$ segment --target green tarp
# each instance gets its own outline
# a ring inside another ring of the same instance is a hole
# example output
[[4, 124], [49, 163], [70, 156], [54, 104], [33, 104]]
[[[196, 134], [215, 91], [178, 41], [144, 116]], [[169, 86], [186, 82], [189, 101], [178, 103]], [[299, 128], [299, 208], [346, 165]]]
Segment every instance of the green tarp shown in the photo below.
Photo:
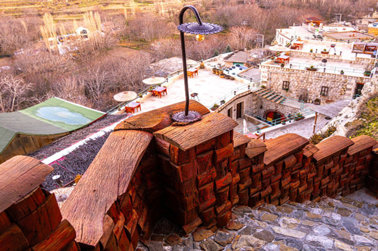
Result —
[[76, 130], [80, 128], [84, 127], [103, 116], [105, 116], [103, 112], [98, 111], [58, 98], [50, 98], [44, 102], [20, 111], [8, 113], [0, 113], [0, 154], [12, 140], [16, 134], [33, 135], [50, 135], [59, 134]]

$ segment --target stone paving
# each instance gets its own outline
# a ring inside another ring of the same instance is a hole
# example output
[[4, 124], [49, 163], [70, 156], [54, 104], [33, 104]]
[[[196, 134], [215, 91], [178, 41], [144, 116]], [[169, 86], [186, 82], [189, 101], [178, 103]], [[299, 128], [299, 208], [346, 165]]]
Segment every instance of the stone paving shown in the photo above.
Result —
[[161, 221], [155, 229], [150, 241], [139, 244], [138, 250], [206, 250], [210, 251], [223, 250], [263, 250], [267, 251], [290, 250], [320, 251], [325, 250], [355, 250], [359, 251], [378, 250], [378, 200], [366, 194], [363, 189], [350, 196], [333, 198], [324, 198], [318, 202], [311, 202], [301, 203], [290, 202], [281, 206], [265, 205], [257, 209], [252, 209], [246, 206], [238, 206], [233, 209], [233, 219], [225, 229], [211, 229], [199, 228], [194, 233], [185, 236], [178, 228], [172, 225], [167, 221]]

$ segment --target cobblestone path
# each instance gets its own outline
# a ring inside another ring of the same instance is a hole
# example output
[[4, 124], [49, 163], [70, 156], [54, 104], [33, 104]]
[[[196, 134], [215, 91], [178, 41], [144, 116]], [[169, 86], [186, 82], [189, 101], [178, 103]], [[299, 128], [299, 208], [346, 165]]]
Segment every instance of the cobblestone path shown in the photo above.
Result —
[[211, 229], [199, 228], [193, 233], [186, 236], [173, 226], [163, 221], [158, 225], [149, 242], [139, 244], [139, 250], [209, 250], [213, 251], [220, 250], [265, 250], [269, 251], [282, 250], [304, 250], [308, 251], [325, 250], [356, 250], [361, 251], [378, 250], [378, 201], [358, 190], [354, 195], [345, 197], [325, 198], [318, 202], [296, 203], [291, 201], [281, 206], [265, 205], [257, 209], [252, 209], [242, 205], [233, 209], [233, 219], [225, 229]]

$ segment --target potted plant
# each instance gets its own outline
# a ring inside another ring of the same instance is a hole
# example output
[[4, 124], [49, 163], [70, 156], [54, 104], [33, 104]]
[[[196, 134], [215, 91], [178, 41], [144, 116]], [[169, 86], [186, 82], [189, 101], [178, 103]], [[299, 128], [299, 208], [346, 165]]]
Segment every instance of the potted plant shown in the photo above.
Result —
[[367, 70], [364, 72], [364, 76], [370, 76], [371, 75], [371, 71]]
[[264, 89], [267, 87], [265, 85], [261, 85], [261, 88]]
[[313, 53], [313, 49], [310, 49], [310, 53]]
[[306, 70], [311, 71], [317, 71], [317, 67], [316, 69], [312, 64], [310, 67], [306, 67]]
[[213, 107], [209, 108], [213, 111], [214, 111], [220, 106], [218, 104], [214, 104]]
[[341, 75], [344, 75], [344, 71], [342, 69], [340, 72]]
[[301, 113], [297, 113], [295, 117], [295, 120], [298, 121], [304, 119], [304, 117]]
[[285, 64], [283, 63], [281, 63], [280, 67], [281, 65], [281, 68], [284, 68]]
[[329, 52], [325, 49], [324, 48], [322, 52], [321, 50], [321, 54], [329, 54]]

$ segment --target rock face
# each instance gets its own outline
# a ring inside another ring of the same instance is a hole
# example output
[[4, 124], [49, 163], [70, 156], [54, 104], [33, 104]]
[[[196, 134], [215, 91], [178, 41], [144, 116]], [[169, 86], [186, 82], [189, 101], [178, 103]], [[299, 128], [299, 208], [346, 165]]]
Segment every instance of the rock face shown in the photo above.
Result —
[[378, 92], [378, 75], [375, 75], [370, 81], [365, 84], [362, 90], [362, 95], [359, 97], [351, 101], [348, 106], [343, 109], [339, 114], [339, 115], [333, 118], [321, 131], [321, 133], [325, 133], [330, 127], [335, 126], [336, 130], [333, 135], [346, 136], [348, 131], [346, 124], [352, 122], [358, 118], [358, 113], [361, 106], [365, 105], [369, 97], [373, 94]]
[[[263, 205], [256, 209], [243, 206], [233, 208], [233, 219], [227, 227], [213, 232], [205, 228], [185, 236], [183, 232], [179, 238], [175, 235], [167, 234], [168, 238], [153, 238], [148, 246], [152, 250], [259, 250], [272, 251], [285, 250], [289, 251], [302, 250], [375, 250], [378, 245], [378, 200], [371, 197], [366, 201], [367, 194], [360, 191], [347, 197], [339, 197], [335, 199], [325, 197], [318, 202], [306, 202], [302, 204], [290, 202], [280, 206], [268, 205]], [[140, 250], [148, 250], [148, 248], [140, 243], [139, 246]], [[358, 198], [364, 202], [358, 201], [350, 198]]]

